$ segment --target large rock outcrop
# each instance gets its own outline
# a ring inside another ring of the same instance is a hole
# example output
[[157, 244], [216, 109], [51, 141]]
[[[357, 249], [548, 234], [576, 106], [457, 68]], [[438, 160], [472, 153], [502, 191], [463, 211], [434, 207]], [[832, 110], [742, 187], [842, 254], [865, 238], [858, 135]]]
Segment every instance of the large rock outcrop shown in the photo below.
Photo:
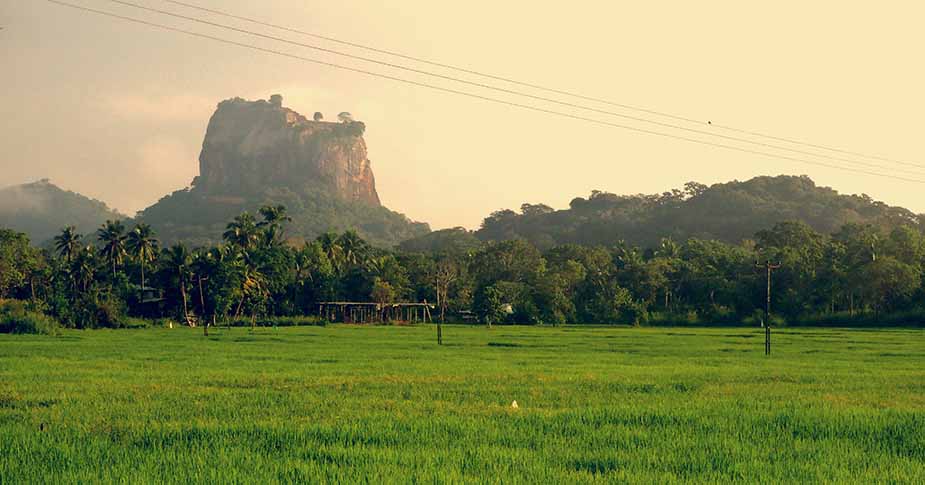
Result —
[[210, 120], [199, 159], [200, 173], [193, 181], [192, 186], [172, 193], [139, 213], [136, 220], [151, 224], [163, 242], [184, 241], [192, 245], [207, 245], [219, 242], [227, 221], [245, 211], [254, 213], [265, 204], [280, 204], [286, 207], [292, 219], [285, 232], [291, 239], [312, 239], [327, 231], [356, 230], [363, 238], [379, 246], [395, 246], [398, 242], [430, 232], [429, 226], [412, 220], [381, 205], [363, 137], [365, 124], [353, 120], [344, 112], [337, 123], [308, 119], [293, 110], [283, 107], [281, 96], [272, 96], [269, 101], [249, 101], [238, 98], [222, 101]]
[[239, 98], [222, 101], [210, 120], [200, 156], [200, 174], [194, 181], [194, 190], [206, 194], [221, 197], [258, 194], [268, 187], [285, 187], [298, 192], [304, 192], [308, 189], [325, 191], [345, 201], [375, 206], [380, 205], [363, 135], [365, 128], [363, 123], [354, 121], [332, 122], [310, 120], [296, 112], [282, 106], [282, 97], [274, 96], [269, 100], [249, 101]]

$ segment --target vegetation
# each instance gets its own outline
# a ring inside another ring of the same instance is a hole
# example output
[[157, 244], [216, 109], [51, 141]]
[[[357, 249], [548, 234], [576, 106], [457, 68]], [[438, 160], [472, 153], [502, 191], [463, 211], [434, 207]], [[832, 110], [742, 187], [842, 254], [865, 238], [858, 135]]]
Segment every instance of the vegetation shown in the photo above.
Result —
[[20, 301], [8, 300], [0, 300], [0, 334], [33, 334], [58, 335], [61, 326], [52, 318], [39, 312], [30, 310], [27, 305]]
[[26, 234], [31, 240], [38, 244], [45, 244], [65, 226], [73, 225], [79, 233], [86, 233], [94, 230], [105, 221], [122, 219], [126, 217], [111, 209], [104, 203], [73, 192], [64, 190], [52, 184], [47, 179], [32, 183], [4, 188], [0, 188], [0, 226]]
[[69, 225], [54, 240], [54, 253], [31, 248], [25, 235], [2, 230], [0, 297], [29, 300], [32, 306], [69, 327], [125, 327], [128, 318], [168, 318], [205, 329], [220, 322], [250, 320], [252, 325], [278, 317], [314, 316], [321, 301], [402, 302], [431, 302], [442, 319], [459, 319], [473, 313], [484, 323], [562, 324], [579, 321], [606, 324], [665, 325], [762, 325], [766, 319], [767, 273], [762, 269], [767, 261], [779, 266], [772, 275], [771, 307], [778, 319], [771, 323], [845, 325], [920, 324], [925, 313], [925, 238], [916, 225], [899, 226], [888, 231], [876, 225], [846, 224], [830, 235], [820, 234], [803, 222], [783, 222], [762, 230], [740, 245], [696, 238], [680, 242], [665, 238], [654, 247], [640, 248], [621, 241], [609, 246], [558, 245], [543, 251], [523, 239], [483, 243], [468, 240], [463, 230], [447, 231], [426, 245], [395, 251], [374, 247], [355, 232], [324, 233], [313, 241], [294, 244], [286, 237], [293, 223], [286, 206], [270, 205], [260, 208], [258, 218], [245, 211], [226, 224], [220, 245], [191, 248], [179, 242], [162, 250], [153, 228], [141, 222], [129, 230], [119, 221], [106, 221], [97, 232], [95, 241]]
[[748, 181], [717, 184], [709, 187], [693, 182], [686, 184], [684, 188], [653, 195], [622, 196], [595, 190], [589, 198], [577, 198], [571, 201], [569, 209], [557, 211], [542, 204], [524, 204], [519, 214], [511, 210], [497, 211], [487, 218], [476, 235], [483, 240], [500, 240], [523, 238], [543, 249], [567, 243], [587, 245], [612, 245], [622, 240], [632, 245], [651, 247], [667, 236], [679, 242], [692, 238], [721, 241], [736, 244], [781, 221], [801, 221], [822, 234], [834, 233], [844, 224], [873, 225], [886, 232], [901, 226], [925, 227], [922, 217], [902, 208], [888, 206], [865, 195], [841, 195], [831, 189], [816, 186], [809, 177], [757, 177]]
[[181, 190], [163, 198], [159, 202], [139, 213], [138, 220], [152, 226], [165, 243], [183, 242], [194, 247], [219, 244], [227, 221], [246, 211], [255, 213], [262, 207], [281, 205], [285, 207], [291, 220], [287, 221], [287, 237], [296, 241], [311, 240], [329, 231], [342, 232], [352, 230], [375, 245], [381, 247], [392, 247], [404, 240], [411, 239], [429, 232], [427, 224], [414, 222], [403, 215], [383, 207], [376, 207], [345, 201], [323, 190], [307, 187], [297, 190], [283, 187], [269, 188], [262, 193], [236, 197], [216, 197], [205, 195], [194, 190]]
[[63, 339], [0, 336], [0, 476], [9, 483], [121, 482], [128, 483], [257, 483], [278, 482], [329, 483], [590, 483], [613, 482], [922, 483], [925, 479], [925, 410], [923, 395], [925, 343], [920, 330], [784, 330], [777, 333], [772, 358], [763, 356], [760, 329], [637, 329], [496, 327], [492, 330], [446, 325], [447, 346], [433, 345], [431, 328], [341, 326], [221, 331], [204, 340], [195, 329], [118, 332], [66, 332]]

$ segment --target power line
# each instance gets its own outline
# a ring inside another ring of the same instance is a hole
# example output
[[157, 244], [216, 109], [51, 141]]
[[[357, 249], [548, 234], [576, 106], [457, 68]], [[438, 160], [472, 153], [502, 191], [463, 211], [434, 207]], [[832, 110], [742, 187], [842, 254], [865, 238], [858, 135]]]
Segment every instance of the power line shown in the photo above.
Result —
[[[616, 102], [598, 97], [590, 96], [506, 77], [435, 61], [398, 52], [369, 46], [332, 37], [292, 28], [226, 12], [176, 0], [162, 0], [169, 3], [254, 24], [324, 40], [335, 43], [439, 67], [548, 92], [650, 114], [695, 124], [704, 125], [704, 121], [656, 110]], [[918, 168], [925, 168], [923, 164], [908, 162], [875, 155], [870, 155], [854, 151], [782, 137], [710, 122], [709, 126], [738, 133], [824, 150]], [[825, 155], [813, 154], [820, 157]]]
[[197, 23], [270, 40], [311, 49], [352, 59], [459, 83], [472, 86], [559, 105], [622, 118], [654, 125], [742, 143], [814, 157], [818, 157], [838, 161], [884, 170], [923, 176], [921, 171], [890, 167], [878, 164], [837, 157], [731, 136], [716, 133], [648, 119], [616, 112], [594, 108], [578, 104], [481, 83], [379, 60], [347, 53], [315, 45], [304, 43], [236, 27], [146, 6], [122, 0], [108, 0], [113, 3]]
[[774, 159], [786, 160], [845, 171], [921, 184], [925, 184], [924, 180], [859, 169], [764, 152], [740, 147], [661, 132], [582, 116], [526, 104], [519, 103], [426, 83], [310, 58], [282, 51], [236, 41], [144, 20], [57, 0], [46, 0], [51, 3], [75, 9], [152, 27], [258, 51], [347, 71], [430, 89], [523, 109], [611, 127], [709, 146], [764, 156]]

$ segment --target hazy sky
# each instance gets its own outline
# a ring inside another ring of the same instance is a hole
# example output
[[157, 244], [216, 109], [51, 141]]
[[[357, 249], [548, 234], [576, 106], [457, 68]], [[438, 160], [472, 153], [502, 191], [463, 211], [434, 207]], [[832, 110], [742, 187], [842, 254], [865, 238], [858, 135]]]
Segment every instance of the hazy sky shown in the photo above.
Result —
[[[122, 212], [133, 213], [173, 190], [185, 187], [198, 172], [198, 156], [208, 118], [220, 100], [236, 96], [256, 99], [280, 92], [286, 105], [304, 114], [349, 111], [366, 123], [370, 157], [384, 205], [439, 228], [460, 225], [475, 228], [490, 211], [541, 202], [560, 208], [595, 189], [618, 193], [661, 192], [694, 179], [707, 184], [763, 174], [805, 174], [844, 193], [862, 193], [924, 213], [923, 185], [708, 147], [610, 128], [426, 90], [79, 12], [39, 0], [0, 0], [0, 63], [4, 72], [0, 97], [0, 187], [48, 177], [61, 186], [105, 201]], [[665, 2], [493, 0], [444, 1], [186, 0], [198, 4], [322, 34], [679, 115], [925, 165], [921, 118], [925, 110], [925, 70], [922, 66], [925, 8], [921, 2], [735, 1]], [[399, 76], [409, 75], [361, 63], [145, 13], [103, 0], [68, 1]], [[159, 0], [129, 0], [179, 12], [184, 10]], [[610, 117], [609, 121], [647, 127], [643, 124]], [[320, 41], [280, 34], [310, 44]]]

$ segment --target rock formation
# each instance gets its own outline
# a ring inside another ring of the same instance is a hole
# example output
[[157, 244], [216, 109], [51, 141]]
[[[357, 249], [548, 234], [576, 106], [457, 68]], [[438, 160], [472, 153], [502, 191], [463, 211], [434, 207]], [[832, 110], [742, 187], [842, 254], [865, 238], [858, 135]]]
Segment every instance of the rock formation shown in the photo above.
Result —
[[193, 182], [195, 192], [218, 197], [244, 197], [260, 193], [268, 187], [285, 187], [301, 194], [309, 190], [321, 190], [348, 202], [356, 202], [375, 207], [381, 206], [363, 136], [365, 128], [362, 122], [348, 121], [339, 123], [310, 120], [296, 112], [282, 106], [282, 98], [276, 94], [270, 101], [249, 101], [238, 98], [222, 101], [210, 120], [200, 156], [200, 174]]
[[310, 120], [283, 105], [282, 96], [274, 95], [269, 100], [249, 101], [237, 98], [220, 102], [209, 123], [199, 159], [200, 173], [193, 181], [191, 187], [176, 191], [139, 213], [136, 220], [151, 224], [164, 244], [182, 240], [194, 246], [218, 243], [227, 222], [244, 211], [255, 213], [265, 204], [281, 204], [287, 208], [292, 219], [286, 230], [287, 236], [297, 239], [312, 239], [327, 231], [355, 230], [368, 241], [379, 246], [395, 246], [398, 242], [430, 232], [427, 224], [415, 222], [381, 205], [363, 137], [365, 124], [340, 115], [340, 122], [324, 122], [319, 113]]

